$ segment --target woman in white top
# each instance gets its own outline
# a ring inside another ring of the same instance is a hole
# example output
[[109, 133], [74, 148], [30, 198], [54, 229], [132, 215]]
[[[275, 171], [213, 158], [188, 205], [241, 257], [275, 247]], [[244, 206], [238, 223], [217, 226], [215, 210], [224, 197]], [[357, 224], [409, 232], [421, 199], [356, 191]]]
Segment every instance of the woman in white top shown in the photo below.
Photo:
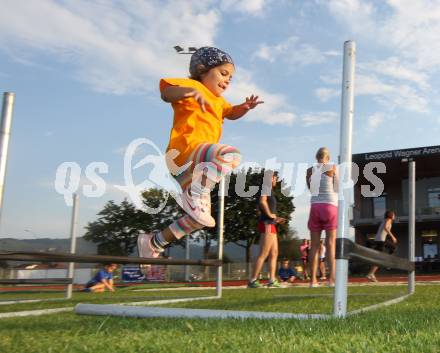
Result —
[[330, 159], [329, 150], [325, 147], [321, 147], [316, 154], [317, 164], [307, 170], [306, 181], [311, 194], [311, 205], [308, 223], [308, 227], [310, 231], [311, 245], [310, 262], [311, 260], [311, 279], [310, 286], [315, 287], [319, 286], [317, 278], [321, 232], [325, 230], [326, 236], [326, 241], [327, 257], [329, 272], [329, 286], [333, 287], [335, 279], [335, 245], [337, 228], [338, 212], [337, 178], [336, 165], [329, 163]]
[[[392, 224], [395, 218], [395, 214], [394, 211], [389, 210], [384, 213], [384, 219], [381, 223], [376, 234], [374, 249], [378, 251], [384, 251], [387, 238], [389, 236], [391, 240], [392, 244], [392, 249], [388, 251], [391, 255], [395, 249], [397, 244], [397, 240], [393, 233], [391, 232]], [[373, 282], [377, 282], [375, 274], [379, 267], [375, 265], [373, 265], [370, 270], [366, 277], [368, 279]]]

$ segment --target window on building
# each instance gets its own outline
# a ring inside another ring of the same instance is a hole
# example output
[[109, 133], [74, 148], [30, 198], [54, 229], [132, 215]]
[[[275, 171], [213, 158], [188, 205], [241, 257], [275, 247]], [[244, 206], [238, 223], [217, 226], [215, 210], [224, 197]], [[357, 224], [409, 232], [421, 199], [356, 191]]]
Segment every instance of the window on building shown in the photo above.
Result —
[[427, 259], [436, 259], [438, 255], [438, 248], [437, 244], [433, 243], [425, 243], [424, 245], [423, 243], [423, 248], [424, 258]]
[[386, 196], [379, 196], [381, 197], [377, 197], [373, 198], [373, 206], [374, 218], [383, 218], [386, 211]]
[[438, 241], [437, 243], [438, 231], [436, 230], [425, 230], [427, 231], [422, 231], [421, 235], [423, 244], [423, 258], [426, 259], [437, 259], [438, 257]]
[[437, 189], [428, 189], [428, 206], [431, 207], [435, 208], [438, 207], [440, 208], [440, 188], [435, 188]]

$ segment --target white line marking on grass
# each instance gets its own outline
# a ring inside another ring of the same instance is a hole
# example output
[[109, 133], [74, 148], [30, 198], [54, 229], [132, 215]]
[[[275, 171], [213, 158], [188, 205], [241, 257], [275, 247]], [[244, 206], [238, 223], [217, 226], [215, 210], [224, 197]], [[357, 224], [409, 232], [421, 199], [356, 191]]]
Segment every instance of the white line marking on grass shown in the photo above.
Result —
[[49, 298], [47, 299], [24, 299], [16, 300], [0, 301], [0, 305], [7, 305], [14, 304], [29, 303], [43, 302], [56, 301], [64, 301], [67, 299], [63, 298]]
[[[36, 310], [31, 310], [14, 312], [0, 313], [0, 319], [5, 318], [18, 317], [33, 316], [37, 316], [56, 313], [60, 312], [64, 312], [73, 311], [74, 307], [67, 307], [63, 308], [44, 309]], [[138, 306], [145, 305], [157, 305], [174, 303], [201, 300], [218, 299], [218, 296], [212, 296], [208, 297], [185, 298], [175, 299], [170, 299], [149, 301], [133, 302], [123, 302], [112, 304], [113, 305], [123, 306], [130, 305]], [[86, 305], [94, 305], [92, 304], [83, 304]]]
[[[137, 292], [141, 292], [160, 291], [186, 291], [184, 290], [191, 291], [196, 291], [211, 290], [217, 288], [214, 286], [211, 286], [207, 287], [188, 287], [168, 288], [158, 288], [138, 289], [134, 289], [129, 291]], [[237, 286], [223, 287], [223, 289], [240, 289], [247, 288], [246, 284], [241, 286]]]
[[347, 316], [350, 316], [366, 312], [373, 310], [375, 310], [381, 307], [396, 304], [406, 299], [413, 294], [406, 294], [406, 295], [387, 301], [377, 304], [373, 305], [363, 308], [352, 311], [347, 313]]
[[[322, 294], [302, 294], [282, 295], [276, 295], [273, 297], [278, 298], [304, 298], [325, 297], [332, 297], [335, 295], [332, 293], [324, 293]], [[348, 297], [365, 296], [381, 296], [388, 295], [390, 296], [395, 294], [391, 293], [354, 293], [352, 294], [348, 294]]]
[[19, 317], [32, 316], [36, 316], [48, 314], [52, 314], [62, 312], [66, 312], [71, 311], [75, 308], [73, 307], [67, 307], [63, 308], [46, 309], [36, 310], [32, 310], [15, 312], [1, 313], [0, 315], [0, 319], [4, 318]]
[[215, 296], [208, 296], [206, 297], [185, 298], [175, 299], [166, 299], [162, 300], [146, 301], [137, 302], [125, 303], [121, 303], [121, 305], [132, 305], [136, 306], [149, 305], [156, 305], [167, 304], [183, 302], [195, 301], [204, 300], [219, 299], [219, 297]]

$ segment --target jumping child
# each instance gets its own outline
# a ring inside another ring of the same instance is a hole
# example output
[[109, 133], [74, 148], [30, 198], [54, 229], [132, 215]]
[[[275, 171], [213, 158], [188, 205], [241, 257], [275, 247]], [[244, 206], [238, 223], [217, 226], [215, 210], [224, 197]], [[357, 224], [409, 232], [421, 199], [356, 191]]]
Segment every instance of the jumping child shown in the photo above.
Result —
[[202, 47], [192, 54], [189, 68], [190, 78], [165, 78], [160, 80], [160, 87], [161, 97], [165, 102], [170, 103], [174, 111], [174, 120], [166, 156], [172, 156], [173, 160], [167, 157], [167, 165], [171, 173], [180, 185], [182, 190], [181, 205], [186, 215], [174, 221], [171, 225], [159, 232], [139, 235], [138, 240], [139, 257], [150, 258], [158, 257], [168, 244], [204, 227], [215, 227], [215, 221], [211, 214], [211, 203], [210, 192], [217, 182], [240, 164], [241, 156], [239, 150], [231, 146], [219, 144], [224, 118], [231, 120], [239, 119], [249, 111], [264, 102], [258, 100], [258, 96], [250, 95], [243, 103], [233, 106], [226, 101], [222, 95], [230, 84], [235, 68], [232, 58], [222, 50], [212, 47]]

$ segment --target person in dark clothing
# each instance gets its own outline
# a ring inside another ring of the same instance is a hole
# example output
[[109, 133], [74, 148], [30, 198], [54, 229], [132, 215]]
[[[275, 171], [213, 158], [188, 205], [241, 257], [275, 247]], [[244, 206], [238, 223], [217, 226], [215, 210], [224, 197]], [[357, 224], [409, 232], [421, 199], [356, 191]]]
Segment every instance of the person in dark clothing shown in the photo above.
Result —
[[278, 277], [281, 283], [282, 282], [293, 283], [298, 276], [298, 275], [295, 270], [290, 267], [289, 264], [289, 260], [286, 259], [281, 262], [281, 266], [278, 271]]
[[258, 223], [258, 229], [261, 234], [260, 243], [260, 253], [257, 259], [252, 276], [248, 284], [248, 288], [257, 288], [262, 286], [258, 280], [258, 276], [263, 267], [265, 260], [268, 259], [269, 271], [269, 280], [268, 287], [279, 287], [279, 283], [276, 277], [276, 269], [278, 254], [278, 247], [277, 230], [276, 225], [279, 223], [285, 223], [285, 219], [277, 216], [277, 202], [276, 198], [273, 194], [272, 190], [276, 185], [278, 180], [278, 176], [277, 172], [272, 172], [272, 178], [270, 187], [263, 185], [262, 192], [259, 201], [259, 209], [260, 213]]
[[84, 291], [91, 292], [103, 292], [106, 290], [113, 292], [115, 291], [114, 287], [113, 278], [113, 273], [117, 268], [118, 264], [106, 264], [85, 286]]

